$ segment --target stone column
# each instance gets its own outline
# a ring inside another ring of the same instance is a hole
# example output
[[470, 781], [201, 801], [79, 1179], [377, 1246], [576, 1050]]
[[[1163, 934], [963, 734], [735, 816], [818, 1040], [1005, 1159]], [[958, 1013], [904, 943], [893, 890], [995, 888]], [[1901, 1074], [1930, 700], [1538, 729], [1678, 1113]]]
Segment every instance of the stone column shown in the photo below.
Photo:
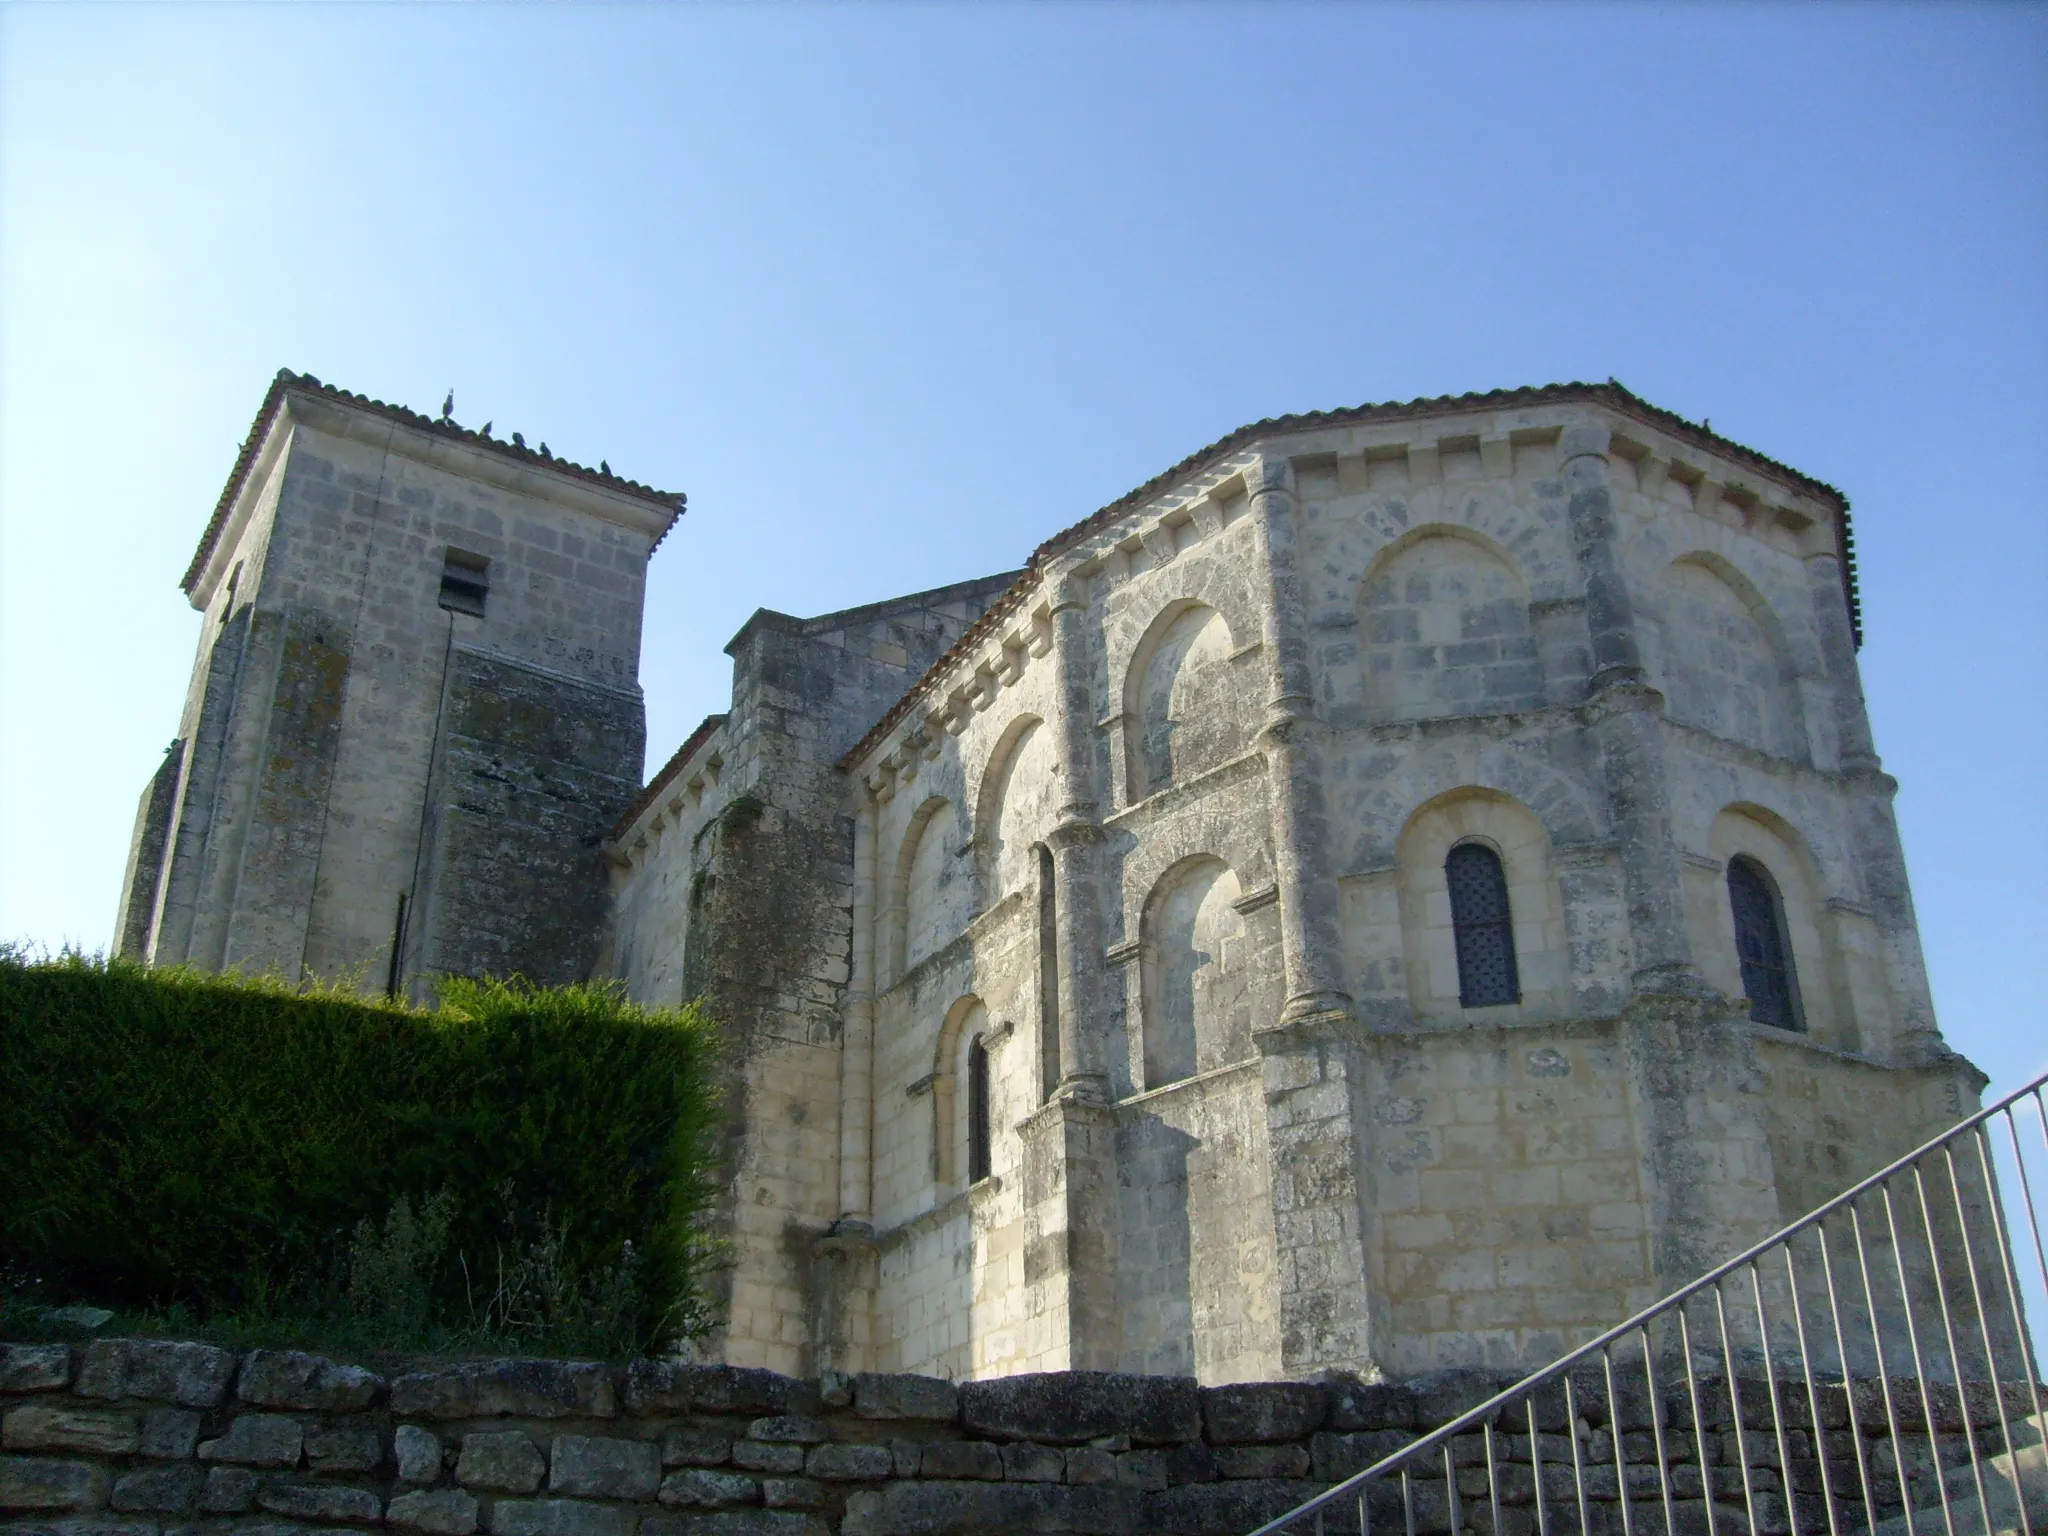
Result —
[[1298, 565], [1297, 507], [1291, 465], [1283, 456], [1258, 458], [1245, 472], [1252, 516], [1259, 531], [1267, 575], [1262, 587], [1262, 636], [1271, 690], [1261, 730], [1275, 814], [1275, 856], [1287, 993], [1283, 1020], [1332, 1013], [1349, 1015], [1352, 1001], [1343, 987], [1337, 892], [1329, 861], [1331, 834], [1326, 807], [1324, 734], [1316, 713]]
[[1019, 1126], [1021, 1158], [1019, 1202], [1024, 1222], [1023, 1277], [1027, 1300], [1026, 1353], [1033, 1370], [1114, 1370], [1123, 1337], [1117, 1298], [1115, 1219], [1117, 1194], [1116, 1111], [1106, 1104], [1063, 1093], [1038, 1109]]
[[1052, 581], [1053, 661], [1059, 684], [1055, 737], [1062, 783], [1054, 824], [1045, 841], [1053, 856], [1056, 897], [1057, 984], [1061, 1075], [1056, 1094], [1106, 1105], [1110, 1099], [1103, 1038], [1102, 992], [1105, 967], [1100, 906], [1098, 849], [1102, 838], [1093, 733], [1096, 717], [1084, 584], [1069, 574]]
[[865, 785], [855, 785], [854, 858], [848, 983], [840, 1013], [839, 1169], [838, 1217], [827, 1233], [812, 1242], [809, 1280], [812, 1371], [857, 1372], [871, 1367], [872, 1315], [879, 1261], [872, 1228], [872, 1152], [874, 1001], [877, 974], [876, 803]]
[[1648, 685], [1637, 644], [1632, 606], [1620, 566], [1608, 460], [1609, 434], [1606, 426], [1591, 422], [1566, 428], [1559, 444], [1570, 534], [1585, 590], [1592, 656], [1587, 715], [1600, 750], [1611, 820], [1620, 850], [1635, 962], [1631, 985], [1637, 993], [1696, 993], [1701, 987], [1684, 922], [1682, 871], [1670, 825], [1669, 794], [1662, 745], [1663, 697]]
[[1265, 563], [1261, 624], [1269, 691], [1261, 732], [1274, 815], [1274, 847], [1286, 996], [1278, 1022], [1253, 1033], [1262, 1061], [1274, 1204], [1283, 1376], [1298, 1380], [1323, 1370], [1370, 1372], [1366, 1243], [1365, 1144], [1359, 1133], [1366, 1112], [1365, 1045], [1343, 982], [1337, 887], [1331, 870], [1324, 731], [1316, 714], [1298, 562], [1298, 510], [1290, 461], [1278, 455], [1259, 459], [1245, 471], [1251, 509]]
[[1898, 783], [1882, 771], [1869, 726], [1839, 559], [1831, 551], [1807, 557], [1806, 568], [1824, 659], [1831, 685], [1851, 838], [1864, 892], [1879, 930], [1893, 1006], [1892, 1052], [1901, 1060], [1927, 1062], [1950, 1055], [1935, 1022], [1903, 852], [1892, 807]]
[[1330, 1012], [1307, 1016], [1253, 1034], [1260, 1054], [1272, 1172], [1282, 1379], [1303, 1380], [1326, 1371], [1352, 1372], [1370, 1378], [1376, 1369], [1370, 1323], [1371, 1293], [1367, 1256], [1367, 1213], [1372, 1205], [1364, 1124], [1368, 1093], [1366, 1040], [1349, 1014]]
[[873, 1017], [876, 968], [875, 803], [863, 785], [856, 792], [851, 948], [848, 985], [841, 1014], [840, 1179], [838, 1229], [871, 1227], [871, 1150], [873, 1055]]

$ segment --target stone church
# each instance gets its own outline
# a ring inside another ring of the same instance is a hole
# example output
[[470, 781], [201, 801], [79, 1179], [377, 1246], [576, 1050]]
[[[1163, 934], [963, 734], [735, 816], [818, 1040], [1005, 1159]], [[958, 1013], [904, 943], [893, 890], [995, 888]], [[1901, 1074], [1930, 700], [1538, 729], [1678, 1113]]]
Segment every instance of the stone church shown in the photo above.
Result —
[[638, 676], [644, 575], [683, 498], [286, 372], [273, 383], [181, 584], [205, 623], [177, 738], [141, 799], [116, 946], [147, 961], [326, 978], [420, 1000], [443, 972], [614, 979], [653, 1005], [701, 997], [731, 1039], [724, 1324], [703, 1348], [735, 1364], [972, 1376], [1102, 1367], [1230, 1381], [1539, 1364], [1807, 1209], [1968, 1110], [1984, 1081], [1936, 1032], [1896, 825], [1857, 679], [1859, 624], [1847, 500], [1835, 489], [1606, 384], [1539, 387], [1281, 418], [1242, 428], [1039, 545], [1022, 569], [811, 618], [759, 610], [732, 640], [733, 692], [645, 785]]

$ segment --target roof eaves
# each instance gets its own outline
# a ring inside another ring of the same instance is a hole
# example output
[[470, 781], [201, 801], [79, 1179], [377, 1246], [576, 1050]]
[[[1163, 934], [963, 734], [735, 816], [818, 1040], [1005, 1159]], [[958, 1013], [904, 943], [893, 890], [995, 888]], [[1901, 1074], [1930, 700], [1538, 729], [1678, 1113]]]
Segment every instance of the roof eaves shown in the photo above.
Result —
[[656, 801], [667, 786], [687, 764], [692, 756], [715, 731], [726, 723], [729, 716], [721, 713], [707, 716], [635, 798], [606, 835], [606, 843], [615, 843], [647, 808]]
[[1582, 400], [1614, 408], [1715, 453], [1782, 478], [1834, 505], [1842, 560], [1842, 581], [1854, 642], [1860, 649], [1863, 638], [1849, 499], [1838, 488], [1642, 399], [1612, 378], [1604, 383], [1567, 382], [1365, 405], [1269, 418], [1237, 428], [1082, 520], [1051, 536], [1036, 548], [1016, 582], [920, 678], [836, 765], [845, 772], [898, 724], [957, 658], [971, 649], [1014, 608], [1037, 579], [1041, 566], [1076, 542], [1166, 490], [1263, 438], [1296, 432], [1415, 418], [1461, 410], [1518, 408]]
[[649, 550], [656, 549], [688, 505], [684, 493], [661, 491], [642, 483], [496, 439], [443, 418], [436, 418], [322, 383], [315, 377], [281, 369], [272, 380], [180, 586], [189, 595], [211, 556], [242, 486], [289, 392], [297, 390], [375, 413], [395, 422], [489, 449], [504, 457], [536, 465], [662, 506], [671, 512], [670, 520]]

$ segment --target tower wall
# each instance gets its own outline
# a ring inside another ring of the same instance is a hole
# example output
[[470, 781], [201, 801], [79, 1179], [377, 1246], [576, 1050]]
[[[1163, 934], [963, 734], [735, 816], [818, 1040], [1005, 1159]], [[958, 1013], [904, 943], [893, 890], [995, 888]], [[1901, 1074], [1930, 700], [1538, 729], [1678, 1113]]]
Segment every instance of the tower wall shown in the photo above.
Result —
[[[675, 514], [675, 499], [635, 492], [453, 428], [284, 376], [270, 398], [187, 585], [205, 620], [169, 788], [160, 779], [144, 807], [120, 930], [123, 950], [154, 961], [385, 986], [422, 996], [434, 973], [516, 973], [552, 982], [586, 979], [601, 945], [608, 886], [599, 843], [638, 781], [645, 728], [637, 670], [645, 560]], [[451, 548], [488, 591], [443, 605]]]

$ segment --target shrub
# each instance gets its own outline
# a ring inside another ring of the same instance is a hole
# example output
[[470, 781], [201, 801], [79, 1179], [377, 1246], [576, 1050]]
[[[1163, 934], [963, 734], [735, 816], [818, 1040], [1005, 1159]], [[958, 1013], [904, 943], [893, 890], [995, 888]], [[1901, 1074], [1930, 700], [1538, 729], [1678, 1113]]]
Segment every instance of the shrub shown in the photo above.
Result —
[[285, 1298], [390, 1320], [538, 1317], [535, 1287], [607, 1311], [640, 1348], [702, 1329], [708, 1249], [699, 1232], [712, 1195], [715, 1033], [695, 1009], [643, 1010], [610, 985], [539, 989], [520, 982], [449, 980], [431, 1012], [325, 991], [70, 955], [39, 962], [0, 952], [0, 1257], [57, 1300], [85, 1297], [115, 1307], [269, 1311]]

